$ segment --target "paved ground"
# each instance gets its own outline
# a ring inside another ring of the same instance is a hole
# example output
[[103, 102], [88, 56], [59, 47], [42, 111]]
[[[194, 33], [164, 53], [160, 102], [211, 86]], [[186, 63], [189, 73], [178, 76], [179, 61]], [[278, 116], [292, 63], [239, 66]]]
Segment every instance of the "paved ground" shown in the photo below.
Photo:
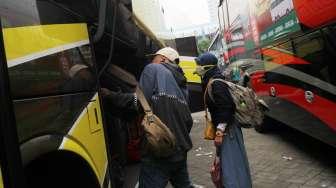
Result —
[[[244, 129], [243, 131], [253, 179], [253, 188], [296, 188], [300, 187], [305, 188], [316, 188], [321, 187], [336, 188], [336, 149], [328, 146], [296, 131], [292, 129], [283, 126], [277, 127], [265, 134], [260, 134], [251, 129]], [[209, 168], [212, 162], [214, 155], [214, 148], [212, 142], [203, 140], [202, 133], [204, 126], [204, 122], [203, 113], [193, 113], [194, 121], [194, 126], [191, 135], [194, 145], [194, 147], [188, 156], [189, 168], [190, 174], [193, 182], [204, 187], [213, 187], [210, 179]], [[132, 167], [133, 175], [137, 168]]]

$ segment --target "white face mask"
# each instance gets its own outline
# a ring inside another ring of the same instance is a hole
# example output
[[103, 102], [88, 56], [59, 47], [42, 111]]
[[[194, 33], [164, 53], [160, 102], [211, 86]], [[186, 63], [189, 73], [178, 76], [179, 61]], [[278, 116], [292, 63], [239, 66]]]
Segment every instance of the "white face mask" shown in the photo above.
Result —
[[216, 65], [206, 65], [204, 66], [197, 66], [195, 71], [194, 74], [196, 74], [201, 77], [203, 77], [205, 73], [213, 67]]

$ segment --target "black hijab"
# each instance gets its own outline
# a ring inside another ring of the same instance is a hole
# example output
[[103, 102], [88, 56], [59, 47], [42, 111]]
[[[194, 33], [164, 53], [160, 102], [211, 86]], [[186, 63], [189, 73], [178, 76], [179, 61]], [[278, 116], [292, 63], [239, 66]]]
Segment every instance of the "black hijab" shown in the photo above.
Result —
[[202, 78], [202, 88], [204, 93], [206, 87], [208, 83], [211, 78], [218, 78], [225, 79], [225, 78], [221, 73], [220, 69], [216, 66], [212, 68], [205, 73], [205, 74]]

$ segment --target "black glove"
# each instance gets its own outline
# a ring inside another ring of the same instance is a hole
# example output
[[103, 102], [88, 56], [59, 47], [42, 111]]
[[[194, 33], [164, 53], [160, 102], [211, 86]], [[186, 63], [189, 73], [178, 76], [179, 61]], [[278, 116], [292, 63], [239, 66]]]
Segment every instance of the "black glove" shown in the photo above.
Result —
[[137, 98], [135, 93], [122, 93], [121, 90], [120, 90], [116, 92], [102, 87], [100, 91], [104, 101], [107, 105], [108, 109], [113, 109], [112, 111], [132, 112], [133, 112], [138, 110]]

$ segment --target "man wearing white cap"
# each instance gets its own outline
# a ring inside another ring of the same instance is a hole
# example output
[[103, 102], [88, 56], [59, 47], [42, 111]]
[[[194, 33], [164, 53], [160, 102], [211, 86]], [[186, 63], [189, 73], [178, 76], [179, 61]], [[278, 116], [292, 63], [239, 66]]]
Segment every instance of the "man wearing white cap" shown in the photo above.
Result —
[[189, 134], [193, 123], [188, 104], [188, 95], [186, 85], [186, 79], [181, 68], [178, 66], [179, 60], [179, 55], [177, 51], [169, 47], [166, 47], [156, 52], [152, 61], [152, 63], [146, 66], [143, 71], [140, 80], [140, 86], [143, 91], [146, 98], [151, 105], [153, 111], [169, 128], [176, 137], [176, 148], [174, 154], [160, 158], [155, 157], [149, 153], [145, 153], [142, 158], [142, 161], [139, 180], [139, 188], [165, 188], [169, 180], [173, 186], [179, 188], [188, 188], [193, 187], [190, 181], [187, 166], [187, 153], [192, 147], [192, 143]]
[[154, 54], [151, 55], [154, 55], [154, 59], [152, 61], [153, 63], [157, 63], [166, 62], [166, 60], [170, 60], [168, 61], [178, 64], [179, 62], [179, 55], [177, 51], [170, 47], [166, 47], [161, 49]]

